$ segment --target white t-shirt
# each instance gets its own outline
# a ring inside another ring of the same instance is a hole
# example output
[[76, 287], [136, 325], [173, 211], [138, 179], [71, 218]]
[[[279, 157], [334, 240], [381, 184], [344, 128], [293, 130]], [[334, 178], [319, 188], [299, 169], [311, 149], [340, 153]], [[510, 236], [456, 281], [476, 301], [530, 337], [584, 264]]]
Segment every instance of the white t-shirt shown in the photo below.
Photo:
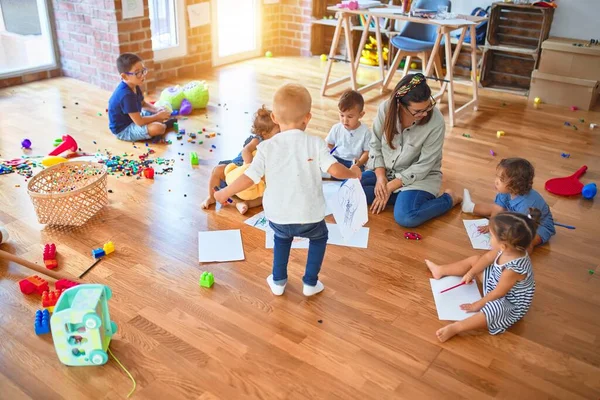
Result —
[[363, 152], [369, 150], [369, 144], [371, 137], [371, 132], [367, 125], [362, 122], [356, 130], [347, 130], [342, 123], [336, 123], [331, 129], [325, 140], [330, 145], [338, 146], [333, 154], [334, 155], [345, 160], [352, 161], [359, 158]]
[[326, 202], [323, 194], [321, 172], [326, 172], [337, 161], [329, 152], [327, 145], [320, 137], [308, 135], [302, 130], [295, 129], [278, 133], [270, 139], [262, 142], [257, 146], [257, 152], [250, 167], [244, 173], [257, 184], [264, 175], [266, 183], [266, 187], [263, 197], [263, 206], [267, 220], [279, 224], [291, 224], [314, 223], [322, 221], [325, 216]]

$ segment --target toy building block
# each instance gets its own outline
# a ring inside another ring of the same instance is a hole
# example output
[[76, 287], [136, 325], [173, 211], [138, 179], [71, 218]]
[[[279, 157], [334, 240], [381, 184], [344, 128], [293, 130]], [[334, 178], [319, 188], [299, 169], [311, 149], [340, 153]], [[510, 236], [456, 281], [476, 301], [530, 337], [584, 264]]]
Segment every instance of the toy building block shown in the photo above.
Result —
[[42, 293], [42, 307], [46, 308], [55, 306], [57, 301], [61, 294], [62, 294], [63, 290], [57, 290], [53, 291], [46, 291]]
[[212, 287], [214, 283], [214, 276], [212, 273], [204, 271], [201, 276], [199, 282], [200, 286], [208, 288]]
[[195, 152], [191, 152], [190, 155], [190, 159], [191, 165], [199, 165], [199, 161], [198, 154]]
[[44, 263], [47, 269], [54, 269], [58, 266], [57, 261], [58, 260], [53, 259], [51, 260], [44, 260]]
[[56, 247], [54, 243], [50, 243], [52, 244], [47, 244], [44, 246], [43, 259], [46, 260], [55, 260], [56, 258]]
[[50, 315], [48, 310], [40, 311], [42, 310], [37, 310], [35, 316], [34, 326], [35, 334], [38, 335], [46, 334], [50, 333]]
[[45, 291], [49, 290], [48, 282], [36, 275], [24, 279], [19, 282], [20, 289], [22, 293], [27, 294], [39, 293], [40, 295]]
[[114, 245], [112, 241], [108, 241], [110, 242], [105, 243], [103, 247], [103, 249], [106, 255], [110, 254], [111, 253], [115, 251]]
[[56, 290], [65, 290], [74, 286], [80, 285], [79, 284], [79, 283], [72, 281], [63, 278], [56, 281], [55, 286]]
[[96, 259], [103, 257], [107, 254], [105, 252], [102, 248], [92, 249], [92, 256]]

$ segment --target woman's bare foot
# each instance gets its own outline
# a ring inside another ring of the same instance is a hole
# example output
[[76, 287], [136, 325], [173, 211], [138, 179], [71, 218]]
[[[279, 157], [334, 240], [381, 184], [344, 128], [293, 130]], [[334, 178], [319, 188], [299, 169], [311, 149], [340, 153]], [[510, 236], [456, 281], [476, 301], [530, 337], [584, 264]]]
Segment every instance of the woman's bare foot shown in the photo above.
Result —
[[456, 206], [458, 204], [462, 203], [462, 197], [458, 195], [456, 195], [452, 189], [447, 189], [443, 192], [450, 195], [453, 201], [452, 207]]
[[240, 213], [240, 214], [244, 215], [248, 210], [248, 204], [245, 202], [237, 202], [236, 205], [236, 207]]
[[443, 277], [442, 271], [440, 266], [426, 259], [425, 260], [426, 265], [432, 274], [434, 279], [439, 279]]
[[211, 205], [216, 203], [216, 201], [213, 196], [209, 196], [202, 202], [201, 207], [203, 209], [208, 209], [210, 206]]
[[436, 331], [436, 335], [440, 342], [444, 342], [450, 339], [454, 336], [459, 332], [457, 328], [456, 323], [452, 323], [452, 324], [446, 326]]

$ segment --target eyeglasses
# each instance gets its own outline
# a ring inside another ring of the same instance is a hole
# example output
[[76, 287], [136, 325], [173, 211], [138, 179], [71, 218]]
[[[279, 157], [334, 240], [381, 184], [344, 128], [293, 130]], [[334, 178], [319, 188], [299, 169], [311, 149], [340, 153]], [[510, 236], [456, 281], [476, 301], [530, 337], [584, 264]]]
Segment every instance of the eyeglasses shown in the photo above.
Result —
[[418, 110], [413, 112], [408, 106], [404, 106], [406, 109], [413, 117], [431, 112], [435, 107], [437, 103], [436, 102], [432, 95], [431, 97], [431, 102], [430, 106], [425, 109], [421, 110]]
[[138, 78], [140, 78], [144, 76], [148, 73], [148, 69], [146, 68], [141, 69], [143, 70], [139, 70], [135, 72], [125, 72], [126, 75], [135, 76]]

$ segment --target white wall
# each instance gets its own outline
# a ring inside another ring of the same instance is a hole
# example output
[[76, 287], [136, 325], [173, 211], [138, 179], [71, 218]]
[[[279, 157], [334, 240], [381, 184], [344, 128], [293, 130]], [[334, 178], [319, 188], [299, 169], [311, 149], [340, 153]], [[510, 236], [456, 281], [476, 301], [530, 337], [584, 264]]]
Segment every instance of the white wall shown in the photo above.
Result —
[[[600, 39], [600, 31], [598, 28], [598, 21], [600, 21], [600, 0], [555, 0], [558, 6], [555, 12], [550, 35], [555, 36], [587, 40], [592, 39]], [[476, 7], [480, 7], [485, 8], [493, 2], [492, 0], [452, 0], [452, 12], [468, 14]]]

